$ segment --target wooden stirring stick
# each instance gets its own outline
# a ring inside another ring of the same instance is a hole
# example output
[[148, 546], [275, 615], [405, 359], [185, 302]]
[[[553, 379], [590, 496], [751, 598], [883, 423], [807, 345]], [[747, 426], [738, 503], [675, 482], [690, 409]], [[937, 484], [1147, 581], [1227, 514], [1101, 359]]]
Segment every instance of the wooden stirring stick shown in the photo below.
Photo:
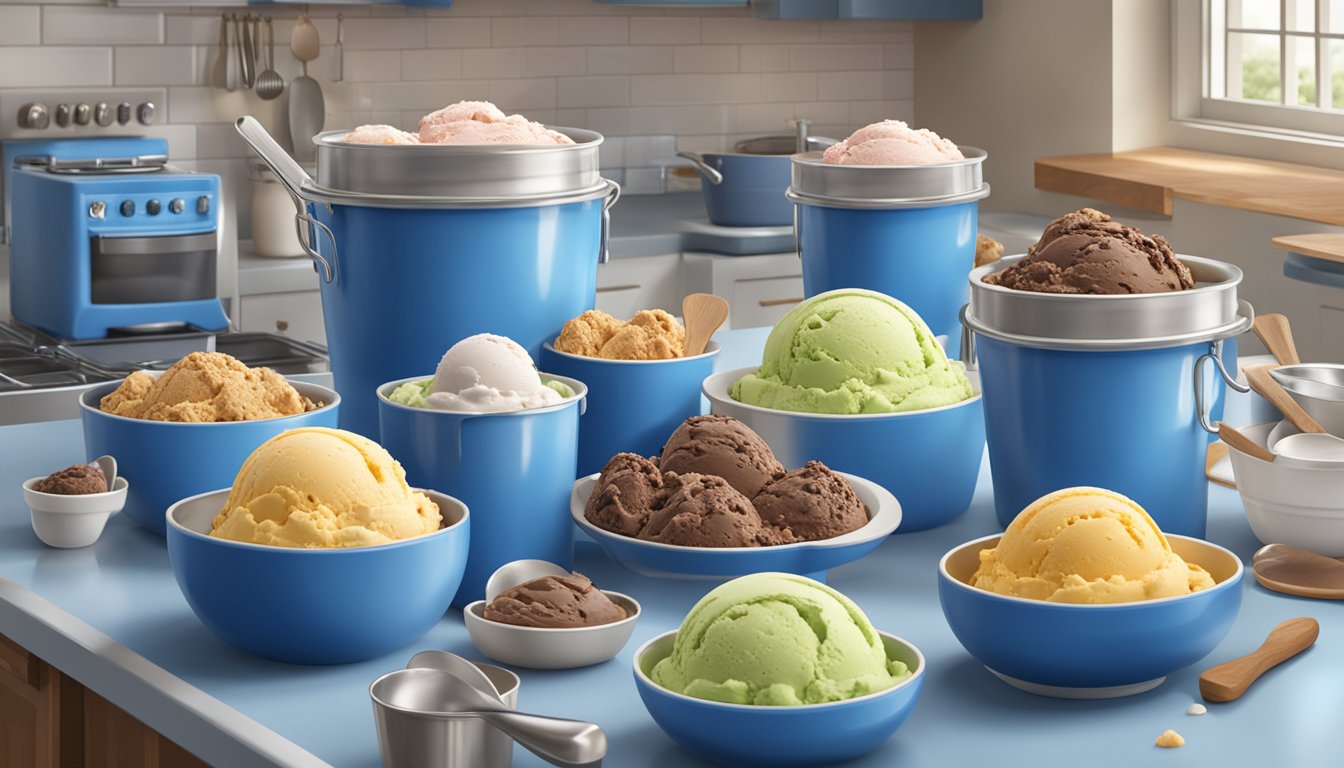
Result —
[[1275, 366], [1263, 365], [1248, 368], [1244, 370], [1249, 384], [1256, 393], [1261, 395], [1282, 412], [1285, 418], [1300, 431], [1310, 433], [1326, 433], [1325, 429], [1298, 404], [1292, 397], [1268, 372]]
[[682, 309], [683, 321], [686, 328], [685, 355], [689, 357], [702, 354], [711, 336], [727, 318], [729, 311], [728, 302], [717, 295], [701, 293], [688, 294], [683, 300]]
[[1257, 316], [1253, 323], [1253, 330], [1280, 365], [1298, 365], [1301, 361], [1295, 346], [1289, 321], [1284, 314], [1266, 314]]
[[1270, 462], [1276, 461], [1276, 454], [1259, 445], [1234, 427], [1223, 422], [1218, 422], [1218, 435], [1221, 440], [1234, 448], [1255, 458]]
[[1319, 599], [1344, 599], [1344, 562], [1304, 549], [1284, 544], [1268, 544], [1253, 554], [1252, 569], [1256, 579], [1265, 588], [1291, 595]]
[[1253, 653], [1208, 669], [1199, 677], [1199, 688], [1203, 699], [1212, 702], [1230, 702], [1242, 696], [1251, 685], [1268, 670], [1305, 650], [1314, 644], [1319, 634], [1319, 623], [1310, 617], [1300, 617], [1284, 621], [1271, 630], [1265, 642]]

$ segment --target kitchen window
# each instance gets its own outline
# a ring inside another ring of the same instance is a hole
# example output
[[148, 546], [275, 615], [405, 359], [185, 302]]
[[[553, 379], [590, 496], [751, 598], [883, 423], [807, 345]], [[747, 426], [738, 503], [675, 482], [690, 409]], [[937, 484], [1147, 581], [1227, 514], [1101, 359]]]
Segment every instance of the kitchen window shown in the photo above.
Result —
[[1202, 0], [1202, 82], [1198, 118], [1289, 131], [1344, 136], [1344, 0]]

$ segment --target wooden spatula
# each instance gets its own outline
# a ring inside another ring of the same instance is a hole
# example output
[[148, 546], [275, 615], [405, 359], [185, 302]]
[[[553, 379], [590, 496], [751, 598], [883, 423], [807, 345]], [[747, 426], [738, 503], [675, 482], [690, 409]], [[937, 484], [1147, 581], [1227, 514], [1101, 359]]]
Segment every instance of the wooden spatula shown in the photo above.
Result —
[[1275, 366], [1263, 365], [1248, 368], [1244, 371], [1248, 382], [1254, 391], [1267, 399], [1273, 405], [1280, 410], [1288, 421], [1302, 432], [1323, 434], [1327, 431], [1297, 403], [1292, 397], [1268, 372]]
[[1280, 365], [1299, 365], [1301, 361], [1296, 349], [1288, 319], [1282, 314], [1257, 315], [1253, 323], [1253, 330]]
[[683, 319], [686, 329], [685, 355], [689, 357], [702, 354], [711, 336], [727, 318], [729, 311], [728, 302], [717, 295], [701, 293], [688, 294], [683, 300], [682, 311]]
[[1255, 458], [1270, 462], [1275, 462], [1276, 454], [1259, 445], [1234, 427], [1223, 422], [1218, 422], [1218, 436], [1225, 443], [1234, 448]]
[[1242, 696], [1251, 685], [1268, 670], [1307, 649], [1315, 642], [1319, 634], [1319, 623], [1310, 617], [1299, 617], [1282, 622], [1271, 631], [1263, 644], [1253, 653], [1208, 669], [1199, 677], [1199, 688], [1203, 699], [1212, 702], [1230, 702]]
[[1256, 579], [1265, 588], [1284, 593], [1308, 598], [1344, 600], [1344, 562], [1304, 549], [1284, 544], [1270, 544], [1257, 551], [1253, 556], [1252, 569]]

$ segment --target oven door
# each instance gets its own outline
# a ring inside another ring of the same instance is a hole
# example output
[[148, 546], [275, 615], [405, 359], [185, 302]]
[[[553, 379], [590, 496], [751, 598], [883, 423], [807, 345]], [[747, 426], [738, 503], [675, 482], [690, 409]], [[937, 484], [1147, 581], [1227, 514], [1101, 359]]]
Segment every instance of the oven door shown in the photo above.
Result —
[[216, 298], [216, 276], [217, 242], [215, 231], [201, 234], [139, 237], [96, 236], [90, 237], [90, 299], [93, 304], [144, 304]]

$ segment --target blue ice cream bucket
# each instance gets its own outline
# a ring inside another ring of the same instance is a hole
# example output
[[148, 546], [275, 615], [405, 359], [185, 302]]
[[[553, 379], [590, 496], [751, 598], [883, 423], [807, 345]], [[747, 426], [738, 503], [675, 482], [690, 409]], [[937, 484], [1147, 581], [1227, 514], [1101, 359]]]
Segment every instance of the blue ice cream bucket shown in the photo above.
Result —
[[1006, 527], [1021, 510], [1043, 495], [1069, 486], [1098, 486], [1130, 496], [1147, 510], [1164, 532], [1204, 538], [1207, 512], [1207, 482], [1204, 474], [1209, 432], [1221, 417], [1225, 384], [1246, 391], [1235, 379], [1235, 337], [1252, 327], [1253, 309], [1236, 295], [1243, 273], [1231, 264], [1180, 255], [1197, 282], [1194, 289], [1178, 292], [1116, 295], [1069, 295], [1019, 291], [983, 282], [983, 278], [1020, 260], [1013, 256], [970, 273], [970, 302], [961, 317], [972, 336], [982, 378], [986, 432], [998, 522]]
[[587, 387], [577, 379], [541, 374], [572, 388], [574, 395], [555, 405], [505, 412], [464, 412], [411, 407], [392, 402], [387, 396], [401, 384], [430, 377], [420, 376], [387, 383], [377, 389], [381, 443], [402, 465], [412, 486], [434, 488], [461, 500], [471, 511], [470, 545], [464, 577], [452, 605], [459, 608], [483, 598], [487, 578], [502, 565], [520, 559], [540, 559], [570, 569], [573, 558], [573, 525], [568, 507], [576, 470], [579, 422], [586, 401]]
[[375, 438], [379, 431], [376, 388], [384, 382], [433, 369], [445, 349], [467, 336], [485, 331], [513, 338], [536, 357], [543, 342], [569, 319], [594, 306], [597, 263], [606, 259], [607, 212], [620, 190], [598, 172], [599, 133], [577, 129], [559, 129], [576, 141], [569, 145], [408, 146], [359, 145], [343, 142], [344, 130], [316, 136], [318, 178], [314, 181], [250, 116], [239, 119], [238, 130], [297, 199], [299, 238], [319, 273], [325, 328], [335, 386], [344, 398], [340, 426]]
[[550, 343], [544, 345], [540, 360], [541, 367], [548, 371], [580, 380], [588, 386], [589, 398], [579, 426], [578, 478], [599, 472], [616, 453], [631, 452], [648, 457], [660, 454], [665, 440], [685, 419], [702, 414], [700, 383], [712, 373], [720, 346], [712, 340], [701, 355], [677, 359], [638, 361], [600, 359], [556, 351]]
[[937, 335], [949, 338], [949, 355], [957, 356], [959, 333], [958, 312], [968, 299], [966, 276], [974, 264], [979, 201], [991, 191], [981, 177], [986, 151], [963, 145], [964, 160], [921, 166], [870, 166], [823, 164], [819, 151], [794, 155], [788, 198], [795, 203], [795, 231], [802, 267], [805, 297], [836, 289], [864, 288], [890, 295], [910, 305]]

